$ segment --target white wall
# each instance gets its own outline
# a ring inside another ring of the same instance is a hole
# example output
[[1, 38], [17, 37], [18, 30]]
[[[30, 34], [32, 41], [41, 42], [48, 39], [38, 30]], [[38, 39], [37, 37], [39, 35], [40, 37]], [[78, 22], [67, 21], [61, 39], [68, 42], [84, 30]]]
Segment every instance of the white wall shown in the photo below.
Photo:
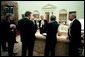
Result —
[[79, 19], [79, 20], [81, 24], [81, 29], [84, 30], [84, 19]]
[[59, 18], [58, 14], [59, 16], [59, 11], [62, 9], [66, 9], [68, 11], [66, 12], [73, 11], [77, 11], [77, 18], [79, 19], [83, 18], [84, 20], [84, 1], [15, 1], [13, 2], [18, 2], [18, 7], [19, 19], [21, 19], [21, 14], [23, 14], [27, 11], [31, 11], [34, 12], [32, 11], [37, 10], [41, 13], [39, 14], [43, 14], [43, 12], [41, 8], [45, 5], [48, 4], [48, 3], [53, 5], [57, 7], [56, 8], [55, 14], [57, 17], [58, 18]]

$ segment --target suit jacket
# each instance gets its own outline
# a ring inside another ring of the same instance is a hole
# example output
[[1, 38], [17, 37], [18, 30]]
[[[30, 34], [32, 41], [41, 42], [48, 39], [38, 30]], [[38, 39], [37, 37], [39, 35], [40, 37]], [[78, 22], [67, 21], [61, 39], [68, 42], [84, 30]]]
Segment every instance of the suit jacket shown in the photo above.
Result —
[[10, 33], [10, 29], [9, 22], [5, 20], [4, 19], [1, 23], [1, 28], [0, 26], [1, 31], [1, 35], [2, 41], [8, 41], [8, 40], [10, 36], [9, 37]]
[[[44, 20], [45, 25], [44, 23], [43, 27], [46, 27], [47, 23], [48, 23], [47, 20]], [[39, 29], [41, 25], [41, 19], [39, 22]]]
[[54, 43], [58, 40], [56, 38], [58, 27], [59, 26], [57, 22], [56, 21], [48, 23], [46, 28], [47, 34], [46, 41], [52, 43]]
[[0, 21], [0, 43], [3, 37], [3, 33], [2, 28], [3, 30], [2, 25], [3, 27], [1, 20]]
[[[10, 27], [10, 32], [8, 40], [10, 42], [15, 42], [16, 38], [15, 40], [16, 36], [16, 27], [14, 28], [15, 27]], [[9, 25], [10, 26], [12, 24], [16, 26], [16, 23], [15, 22], [10, 20]], [[12, 30], [13, 30], [13, 31], [12, 32]]]
[[39, 28], [41, 33], [46, 33], [46, 27], [48, 22], [46, 21], [48, 20], [44, 20], [44, 26], [43, 24], [41, 28], [40, 25], [41, 27], [41, 19], [39, 22]]
[[68, 32], [68, 34], [70, 41], [71, 44], [74, 45], [78, 46], [79, 47], [81, 43], [81, 23], [76, 19], [75, 19], [72, 24], [70, 28], [70, 34], [71, 34], [70, 36]]
[[[16, 26], [16, 22], [12, 21], [10, 21], [10, 25], [13, 24]], [[16, 28], [12, 27], [11, 26], [10, 30], [14, 29], [14, 32], [16, 32]]]
[[36, 20], [34, 20], [35, 32], [35, 34], [38, 28]]
[[30, 42], [34, 40], [35, 38], [35, 31], [36, 31], [34, 23], [30, 20], [26, 18], [24, 18], [18, 21], [17, 29], [18, 29], [20, 33], [22, 43], [23, 42]]

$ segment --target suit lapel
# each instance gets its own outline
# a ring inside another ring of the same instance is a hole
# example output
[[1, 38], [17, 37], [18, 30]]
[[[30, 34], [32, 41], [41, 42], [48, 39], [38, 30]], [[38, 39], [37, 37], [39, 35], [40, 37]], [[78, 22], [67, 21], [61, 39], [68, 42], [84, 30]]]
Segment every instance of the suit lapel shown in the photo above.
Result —
[[68, 31], [68, 32], [71, 37], [71, 29], [76, 19], [72, 22], [71, 21]]

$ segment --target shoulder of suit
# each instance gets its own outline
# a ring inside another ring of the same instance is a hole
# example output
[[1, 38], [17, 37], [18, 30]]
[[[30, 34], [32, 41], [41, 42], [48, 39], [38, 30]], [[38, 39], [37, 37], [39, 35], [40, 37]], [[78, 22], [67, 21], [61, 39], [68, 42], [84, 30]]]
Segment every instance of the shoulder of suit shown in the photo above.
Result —
[[76, 19], [75, 19], [73, 23], [76, 24], [77, 24], [81, 25], [80, 21]]
[[76, 19], [75, 20], [75, 21], [80, 23], [80, 21]]
[[19, 23], [22, 22], [23, 22], [27, 19], [23, 18], [18, 21]]
[[35, 20], [34, 20], [35, 22], [37, 21]]
[[44, 21], [46, 21], [45, 19]]

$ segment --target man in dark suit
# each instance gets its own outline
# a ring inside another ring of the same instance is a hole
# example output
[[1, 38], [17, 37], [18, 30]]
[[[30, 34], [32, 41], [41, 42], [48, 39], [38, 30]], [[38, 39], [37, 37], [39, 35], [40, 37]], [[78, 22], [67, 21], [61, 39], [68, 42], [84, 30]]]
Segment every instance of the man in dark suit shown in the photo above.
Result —
[[36, 34], [38, 27], [37, 22], [38, 21], [33, 19], [35, 19], [33, 15], [31, 18], [31, 19], [34, 24], [35, 28], [35, 32]]
[[9, 27], [9, 31], [10, 29], [9, 33], [8, 37], [9, 35], [8, 40], [8, 55], [11, 56], [16, 56], [14, 55], [18, 54], [13, 52], [14, 48], [14, 44], [16, 39], [15, 40], [16, 36], [16, 23], [15, 23], [13, 15], [10, 14], [6, 16], [7, 21], [8, 19]]
[[56, 21], [56, 17], [55, 16], [51, 16], [51, 22], [47, 24], [46, 32], [47, 30], [46, 42], [44, 55], [47, 56], [49, 56], [50, 51], [51, 52], [51, 56], [55, 56], [55, 48], [57, 40], [57, 37], [56, 36], [58, 31], [56, 30], [58, 30], [58, 26], [59, 26], [57, 22]]
[[36, 31], [34, 23], [30, 20], [31, 16], [31, 12], [27, 11], [25, 14], [25, 18], [22, 19], [18, 21], [17, 29], [19, 30], [21, 38], [22, 46], [22, 56], [26, 56], [26, 52], [28, 51], [28, 56], [32, 56], [33, 55], [33, 51], [35, 39], [35, 31]]
[[40, 19], [39, 24], [40, 34], [45, 33], [46, 33], [46, 26], [48, 22], [46, 21], [48, 20], [44, 20], [44, 16], [41, 16], [41, 21]]
[[69, 15], [69, 20], [72, 21], [69, 28], [68, 32], [69, 40], [70, 38], [69, 51], [69, 56], [78, 56], [79, 55], [78, 50], [79, 46], [80, 48], [81, 42], [81, 23], [76, 19], [76, 15], [72, 13], [72, 14]]
[[5, 18], [5, 16], [2, 16], [1, 21], [1, 27], [0, 28], [1, 32], [0, 30], [1, 34], [1, 38], [0, 36], [1, 40], [1, 44], [2, 48], [3, 51], [7, 51], [6, 43], [7, 41], [10, 29], [9, 28], [9, 23]]
[[[1, 40], [2, 40], [2, 28], [1, 28], [2, 27], [1, 19], [0, 19], [0, 47], [2, 45]], [[0, 49], [1, 50], [1, 49]], [[0, 51], [1, 52], [1, 51]], [[1, 55], [0, 56], [1, 56]]]

